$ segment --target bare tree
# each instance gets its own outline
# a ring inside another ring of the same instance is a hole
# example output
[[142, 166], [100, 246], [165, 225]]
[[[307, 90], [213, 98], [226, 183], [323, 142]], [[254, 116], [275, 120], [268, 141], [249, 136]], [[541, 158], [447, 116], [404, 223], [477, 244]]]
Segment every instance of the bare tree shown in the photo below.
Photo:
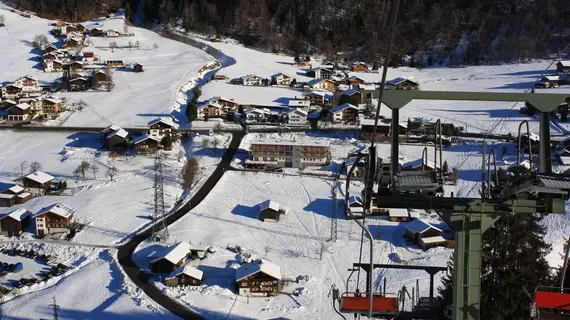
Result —
[[113, 49], [112, 50], [113, 53], [114, 51], [114, 49], [118, 48], [118, 46], [116, 42], [114, 40], [113, 42], [109, 43], [109, 48]]
[[137, 41], [135, 41], [135, 47], [139, 48], [140, 47], [140, 43], [137, 39]]
[[159, 47], [155, 42], [153, 45], [153, 49], [156, 51]]
[[39, 162], [35, 161], [30, 164], [30, 170], [31, 172], [35, 172], [41, 170], [42, 168], [41, 164]]
[[99, 170], [99, 168], [97, 164], [96, 163], [92, 163], [90, 167], [90, 169], [93, 174], [93, 179], [96, 180], [96, 175]]
[[200, 142], [200, 147], [204, 149], [208, 148], [210, 145], [210, 140], [206, 137], [204, 137]]
[[110, 92], [114, 86], [114, 82], [113, 71], [109, 68], [105, 68], [104, 70], [106, 77], [106, 81], [107, 91]]
[[188, 159], [186, 164], [182, 172], [182, 186], [187, 189], [188, 189], [192, 188], [195, 182], [197, 174], [199, 170], [199, 164], [197, 160], [197, 159], [192, 157]]
[[2, 14], [0, 14], [0, 26], [5, 26], [5, 16]]
[[133, 44], [130, 40], [128, 43], [128, 48], [130, 52], [131, 48], [132, 50]]
[[74, 171], [74, 174], [77, 176], [81, 176], [84, 180], [85, 178], [86, 172], [90, 170], [91, 164], [87, 161], [83, 160]]
[[21, 161], [19, 165], [19, 176], [21, 177], [28, 172], [28, 162], [24, 160], [25, 161]]
[[185, 154], [186, 153], [182, 150], [179, 150], [178, 154], [177, 152], [177, 161], [179, 162], [184, 158]]
[[33, 40], [32, 42], [32, 46], [37, 49], [43, 50], [44, 49], [49, 45], [49, 42], [46, 36], [42, 34], [40, 35], [36, 35]]
[[216, 152], [218, 147], [220, 144], [220, 142], [218, 138], [214, 137], [212, 141], [211, 140], [211, 145], [213, 149], [214, 153]]
[[222, 129], [222, 127], [221, 123], [217, 122], [213, 129], [213, 131], [216, 133], [220, 133]]
[[118, 171], [118, 170], [115, 166], [111, 165], [107, 167], [106, 174], [110, 179], [112, 182], [113, 180], [113, 179], [116, 175]]
[[84, 108], [88, 107], [88, 105], [85, 101], [81, 100], [75, 105], [77, 105], [77, 109], [78, 111], [82, 111]]

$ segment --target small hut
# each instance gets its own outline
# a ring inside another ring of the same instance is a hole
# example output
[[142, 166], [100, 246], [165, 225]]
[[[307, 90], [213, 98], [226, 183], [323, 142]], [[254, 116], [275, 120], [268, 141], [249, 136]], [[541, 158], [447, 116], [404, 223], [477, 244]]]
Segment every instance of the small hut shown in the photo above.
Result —
[[281, 213], [284, 213], [282, 209], [281, 208], [280, 204], [272, 200], [266, 200], [260, 205], [259, 209], [260, 219], [264, 222], [278, 222]]
[[166, 286], [172, 287], [181, 286], [199, 286], [202, 284], [203, 276], [203, 272], [189, 265], [184, 265], [173, 271], [170, 275], [166, 277], [164, 281]]
[[133, 66], [133, 72], [137, 73], [142, 72], [144, 72], [143, 66], [139, 63], [135, 63]]

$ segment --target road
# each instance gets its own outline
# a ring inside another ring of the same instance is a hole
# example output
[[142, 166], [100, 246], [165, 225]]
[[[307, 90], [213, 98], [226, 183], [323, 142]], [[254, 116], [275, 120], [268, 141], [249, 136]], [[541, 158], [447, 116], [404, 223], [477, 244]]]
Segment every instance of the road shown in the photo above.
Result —
[[[158, 289], [148, 282], [150, 275], [144, 272], [138, 268], [132, 259], [132, 255], [137, 246], [151, 236], [152, 228], [150, 227], [145, 230], [137, 234], [124, 244], [118, 248], [118, 257], [119, 263], [127, 275], [147, 296], [174, 314], [184, 319], [203, 319], [200, 315], [188, 309], [167, 296]], [[231, 162], [246, 132], [243, 131], [238, 133], [234, 133], [229, 146], [216, 169], [202, 186], [185, 205], [169, 215], [166, 219], [166, 224], [170, 225], [181, 218], [200, 203], [208, 194], [212, 190], [223, 175], [230, 167]]]

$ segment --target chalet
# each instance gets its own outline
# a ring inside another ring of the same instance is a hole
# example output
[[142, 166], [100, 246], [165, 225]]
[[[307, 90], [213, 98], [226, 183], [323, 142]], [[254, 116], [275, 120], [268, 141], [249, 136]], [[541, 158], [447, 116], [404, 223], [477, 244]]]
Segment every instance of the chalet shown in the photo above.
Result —
[[143, 65], [139, 63], [135, 63], [133, 66], [133, 72], [137, 73], [144, 72]]
[[109, 134], [117, 130], [121, 129], [121, 127], [117, 125], [109, 125], [109, 126], [102, 130], [101, 133], [102, 133], [106, 136], [105, 137]]
[[91, 29], [90, 32], [91, 36], [95, 37], [99, 37], [103, 36], [104, 32], [104, 30], [96, 27], [96, 28]]
[[22, 91], [25, 92], [37, 92], [41, 91], [41, 90], [39, 86], [39, 81], [35, 78], [31, 76], [25, 76], [15, 81], [14, 84], [22, 87]]
[[262, 109], [255, 108], [257, 109], [253, 109], [245, 110], [245, 114], [246, 122], [249, 123], [264, 123], [268, 121], [269, 117], [271, 114], [270, 110], [266, 108], [260, 108]]
[[308, 110], [311, 104], [311, 101], [309, 100], [289, 100], [288, 105], [289, 108], [298, 108]]
[[320, 92], [311, 92], [309, 93], [305, 93], [303, 94], [303, 98], [310, 101], [311, 104], [314, 104], [322, 106], [325, 105], [330, 105], [332, 98], [333, 97], [329, 94], [324, 93]]
[[71, 31], [73, 32], [68, 33], [67, 37], [68, 39], [72, 39], [78, 42], [79, 45], [78, 46], [80, 45], [83, 38], [83, 35], [80, 33], [75, 31]]
[[75, 61], [70, 64], [69, 65], [69, 69], [74, 71], [83, 70], [84, 68], [84, 64], [82, 62], [78, 61]]
[[392, 208], [388, 209], [388, 214], [391, 222], [404, 222], [409, 221], [410, 217], [408, 213], [408, 209], [399, 209]]
[[26, 103], [31, 106], [30, 107], [31, 115], [42, 114], [42, 106], [41, 99], [39, 98], [20, 98], [19, 101], [21, 103]]
[[116, 30], [112, 29], [110, 29], [105, 32], [106, 37], [118, 37], [120, 34], [120, 32]]
[[89, 87], [89, 80], [84, 77], [79, 77], [69, 80], [69, 87], [70, 91], [86, 91]]
[[3, 86], [0, 88], [0, 92], [3, 100], [10, 99], [15, 99], [21, 97], [23, 94], [23, 87], [19, 85], [13, 84], [10, 84]]
[[109, 68], [115, 68], [113, 69], [122, 68], [124, 67], [124, 62], [121, 60], [108, 60], [107, 59], [106, 64]]
[[77, 32], [77, 29], [75, 25], [69, 24], [66, 27], [66, 32], [63, 32], [63, 34], [67, 34], [69, 37], [69, 35]]
[[31, 199], [32, 199], [32, 197], [31, 193], [27, 192], [26, 193], [24, 188], [18, 185], [9, 185], [3, 190], [1, 190], [0, 194], [11, 195], [15, 197], [14, 200], [16, 205], [17, 204], [22, 204], [26, 202]]
[[366, 81], [359, 77], [355, 76], [352, 76], [347, 79], [347, 84], [350, 85], [357, 85], [366, 84]]
[[77, 32], [83, 33], [86, 32], [86, 29], [84, 25], [80, 24], [75, 24], [74, 26]]
[[258, 76], [252, 75], [247, 75], [249, 76], [242, 77], [243, 85], [248, 86], [261, 86], [263, 83], [263, 78]]
[[108, 148], [113, 149], [117, 149], [117, 148], [121, 149], [126, 148], [126, 147], [130, 141], [129, 133], [125, 130], [121, 128], [118, 129], [113, 131], [109, 133], [106, 137], [105, 143]]
[[446, 246], [447, 242], [441, 235], [441, 229], [437, 228], [430, 224], [419, 219], [417, 219], [406, 224], [405, 228], [405, 232], [404, 236], [412, 241], [416, 244], [421, 248], [425, 250], [435, 247], [440, 246]]
[[21, 103], [14, 106], [12, 107], [7, 110], [7, 120], [10, 121], [26, 121], [29, 117], [31, 113], [31, 109], [29, 104], [25, 103]]
[[387, 86], [388, 85], [389, 89], [396, 90], [419, 90], [419, 84], [413, 80], [408, 78], [399, 77], [394, 79], [393, 79], [386, 82]]
[[350, 89], [348, 90], [344, 90], [340, 91], [340, 102], [343, 103], [349, 103], [354, 105], [358, 105], [362, 103], [362, 96], [360, 92], [355, 90]]
[[92, 79], [97, 83], [106, 82], [108, 81], [108, 77], [107, 73], [103, 70], [99, 69], [101, 70], [94, 71], [92, 74]]
[[44, 72], [60, 72], [63, 70], [63, 66], [64, 66], [63, 62], [57, 59], [53, 59], [55, 60], [44, 60], [43, 64], [43, 68]]
[[259, 212], [260, 220], [264, 222], [278, 222], [280, 217], [280, 215], [282, 212], [280, 204], [274, 201], [271, 200], [267, 200], [260, 204], [259, 208]]
[[26, 191], [31, 193], [34, 196], [40, 196], [44, 195], [51, 189], [52, 181], [54, 177], [48, 174], [41, 171], [37, 171], [27, 175], [21, 178], [22, 184]]
[[81, 41], [75, 38], [70, 38], [63, 44], [63, 48], [77, 48], [81, 45]]
[[181, 266], [166, 277], [164, 281], [165, 285], [170, 287], [183, 286], [200, 286], [203, 281], [203, 272], [195, 267], [189, 265]]
[[214, 99], [219, 105], [221, 105], [223, 109], [227, 111], [231, 111], [236, 112], [239, 106], [239, 104], [232, 99], [227, 98], [223, 97], [216, 97], [218, 98]]
[[327, 165], [330, 161], [330, 142], [308, 139], [292, 140], [269, 138], [267, 139], [256, 139], [251, 142], [250, 152], [251, 156], [251, 160], [246, 160], [246, 164], [253, 166], [282, 167], [304, 168], [311, 166], [320, 166]]
[[242, 296], [272, 296], [277, 294], [281, 291], [282, 287], [279, 283], [281, 279], [281, 271], [279, 266], [264, 259], [262, 259], [257, 261], [243, 265], [236, 270], [236, 281], [238, 294]]
[[97, 60], [97, 58], [94, 52], [83, 52], [82, 61], [87, 62], [92, 62]]
[[294, 58], [295, 66], [300, 67], [311, 67], [311, 60], [310, 56], [303, 56], [299, 55]]
[[536, 82], [535, 81], [534, 87], [537, 88], [555, 88], [560, 86], [561, 79], [560, 76], [556, 75], [547, 75], [540, 78], [542, 79]]
[[315, 68], [307, 71], [306, 74], [307, 77], [310, 77], [318, 79], [329, 79], [331, 78], [333, 74], [333, 70], [325, 68], [319, 67], [320, 68]]
[[60, 99], [52, 97], [46, 97], [48, 98], [44, 98], [41, 100], [42, 106], [42, 112], [47, 115], [58, 113], [62, 111], [63, 105], [63, 101]]
[[148, 123], [150, 136], [159, 138], [161, 140], [168, 134], [173, 140], [178, 135], [177, 131], [179, 126], [170, 118], [158, 118], [153, 120]]
[[136, 153], [153, 153], [157, 151], [158, 151], [161, 140], [160, 138], [146, 134], [145, 134], [133, 140], [133, 142]]
[[42, 54], [45, 54], [43, 55], [50, 53], [52, 53], [58, 50], [58, 49], [55, 45], [51, 44], [45, 48], [42, 52]]
[[227, 75], [223, 74], [215, 74], [214, 76], [213, 74], [212, 81], [224, 81], [224, 82], [229, 80], [229, 77]]
[[150, 261], [150, 270], [155, 273], [171, 273], [181, 266], [187, 262], [187, 257], [190, 252], [190, 244], [186, 242], [182, 241], [177, 244], [172, 246], [168, 248], [159, 256]]
[[332, 121], [336, 123], [344, 122], [345, 123], [352, 123], [357, 121], [358, 117], [358, 108], [352, 104], [346, 103], [329, 110], [332, 116]]
[[308, 82], [307, 84], [310, 88], [315, 89], [321, 89], [326, 90], [333, 91], [335, 87], [335, 82], [328, 79], [315, 79], [313, 80]]
[[35, 223], [37, 237], [42, 237], [49, 234], [66, 233], [70, 231], [70, 225], [73, 221], [73, 215], [75, 210], [61, 203], [57, 203], [43, 208], [31, 217]]
[[12, 100], [4, 100], [0, 102], [0, 110], [6, 110], [18, 104], [16, 101]]
[[[376, 141], [382, 141], [388, 139], [391, 135], [391, 119], [379, 119], [377, 126], [376, 133]], [[374, 130], [375, 119], [361, 119], [360, 122], [361, 129], [360, 132], [360, 140], [370, 141]], [[404, 122], [400, 122], [398, 126], [399, 135], [406, 134], [407, 130], [407, 124]]]
[[272, 84], [279, 85], [290, 85], [292, 80], [292, 78], [282, 73], [278, 73], [271, 76], [271, 80]]
[[352, 65], [351, 70], [353, 72], [368, 72], [369, 70], [368, 66], [365, 63], [361, 62], [357, 62]]
[[565, 73], [570, 73], [570, 61], [558, 61], [556, 67], [557, 65], [557, 72], [567, 74]]
[[6, 214], [0, 215], [0, 234], [10, 237], [15, 236], [21, 235], [24, 230], [29, 226], [31, 218], [31, 212], [23, 208], [19, 208]]
[[222, 117], [224, 116], [223, 107], [219, 104], [216, 102], [209, 102], [209, 103], [201, 105], [197, 107], [197, 117], [200, 118], [211, 118]]
[[59, 57], [57, 55], [52, 52], [47, 52], [49, 53], [45, 53], [42, 57], [44, 61], [49, 60], [55, 60]]
[[299, 126], [308, 125], [308, 121], [307, 118], [308, 114], [306, 110], [295, 108], [286, 112], [287, 120], [287, 124], [294, 126]]
[[230, 84], [235, 85], [243, 85], [244, 83], [243, 78], [234, 78], [229, 81]]

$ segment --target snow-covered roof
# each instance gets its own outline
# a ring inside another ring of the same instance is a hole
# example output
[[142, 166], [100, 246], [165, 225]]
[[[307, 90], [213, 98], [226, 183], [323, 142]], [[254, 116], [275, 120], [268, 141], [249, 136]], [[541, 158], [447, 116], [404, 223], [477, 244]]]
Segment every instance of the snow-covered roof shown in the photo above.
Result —
[[259, 207], [260, 212], [264, 210], [269, 209], [276, 211], [279, 211], [280, 207], [280, 205], [278, 202], [271, 200], [267, 200], [263, 202], [262, 202]]
[[391, 217], [409, 217], [407, 209], [393, 208], [389, 208], [391, 209], [388, 209], [390, 218]]
[[[530, 132], [530, 139], [534, 141], [540, 141], [540, 136], [532, 132]], [[525, 136], [525, 137], [529, 134], [525, 133], [522, 133], [521, 136]]]
[[310, 105], [310, 101], [308, 100], [289, 100], [288, 105], [290, 107], [309, 107]]
[[248, 109], [244, 111], [245, 114], [252, 113], [267, 114], [271, 114], [271, 111], [269, 109], [265, 108], [256, 108], [252, 109]]
[[20, 221], [24, 220], [27, 217], [31, 215], [31, 212], [24, 208], [19, 208], [8, 213], [0, 216], [0, 220], [6, 218], [6, 217], [10, 217], [15, 220]]
[[350, 80], [352, 80], [357, 79], [362, 81], [365, 82], [365, 80], [357, 76], [351, 76], [347, 79]]
[[16, 108], [24, 111], [29, 109], [30, 107], [31, 106], [27, 103], [22, 103], [18, 104], [14, 106], [13, 106], [9, 109], [7, 110], [13, 109], [11, 108]]
[[344, 95], [351, 96], [355, 94], [360, 93], [358, 91], [350, 89], [346, 90], [344, 90], [339, 93], [342, 95]]
[[554, 75], [545, 75], [547, 76], [543, 76], [542, 78], [547, 80], [548, 81], [558, 81], [560, 80], [560, 76]]
[[325, 140], [302, 139], [298, 140], [290, 140], [271, 138], [255, 138], [250, 144], [275, 145], [287, 145], [310, 146], [329, 146], [330, 142], [331, 141]]
[[11, 199], [15, 197], [15, 195], [9, 194], [0, 194], [0, 199]]
[[351, 104], [347, 103], [340, 105], [329, 111], [334, 114], [335, 113], [341, 112], [346, 109], [353, 109], [357, 110], [359, 109], [355, 106]]
[[570, 61], [559, 61], [558, 63], [560, 64], [564, 67], [570, 67]]
[[117, 125], [113, 125], [115, 124], [111, 125], [102, 130], [101, 132], [108, 132], [115, 131], [121, 129], [121, 127]]
[[160, 138], [153, 136], [151, 136], [147, 134], [140, 136], [134, 139], [133, 142], [134, 144], [138, 144], [149, 139], [153, 140], [157, 142], [160, 142]]
[[205, 104], [203, 104], [197, 107], [197, 109], [201, 109], [207, 107], [211, 107], [221, 109], [223, 106], [218, 103], [214, 101], [212, 103], [212, 101]]
[[30, 174], [24, 177], [36, 182], [37, 182], [41, 184], [48, 182], [54, 179], [54, 177], [48, 174], [41, 171], [37, 171], [35, 172]]
[[170, 118], [158, 118], [153, 120], [148, 123], [149, 126], [153, 126], [154, 124], [161, 123], [165, 124], [175, 129], [178, 129], [178, 124], [177, 124]]
[[314, 79], [308, 82], [307, 81], [307, 85], [311, 86], [312, 87], [322, 82], [328, 81], [329, 82], [334, 82], [328, 79], [322, 79], [318, 78], [320, 79]]
[[352, 206], [354, 204], [362, 205], [362, 201], [361, 197], [352, 195], [354, 196], [352, 196], [349, 197], [349, 206]]
[[114, 131], [110, 133], [107, 137], [108, 138], [110, 138], [114, 136], [118, 136], [122, 138], [126, 138], [128, 136], [128, 132], [125, 130], [121, 128], [119, 129]]
[[193, 278], [198, 280], [202, 280], [203, 276], [203, 272], [200, 270], [190, 265], [185, 265], [180, 267], [167, 276], [165, 279], [171, 279], [181, 274], [185, 274]]
[[25, 190], [24, 188], [18, 185], [15, 185], [7, 189], [7, 191], [10, 191], [16, 194], [20, 193]]
[[376, 90], [376, 85], [374, 84], [359, 84], [357, 85], [360, 91], [361, 90], [372, 90], [372, 91]]
[[236, 270], [236, 281], [239, 281], [245, 278], [255, 274], [261, 272], [269, 276], [279, 280], [281, 279], [281, 271], [279, 266], [275, 264], [264, 259], [260, 259], [262, 260], [257, 261], [247, 264], [242, 265], [241, 267]]
[[26, 198], [30, 196], [32, 194], [28, 192], [23, 192], [23, 193], [16, 195], [16, 197], [24, 199], [22, 198]]
[[441, 232], [441, 230], [426, 222], [422, 220], [418, 219], [415, 220], [410, 222], [406, 224], [405, 229], [407, 229], [414, 233], [422, 233], [431, 228], [432, 228], [440, 232]]
[[282, 76], [286, 78], [291, 78], [291, 77], [283, 73], [279, 73], [272, 75], [272, 78], [276, 78], [280, 76]]
[[55, 104], [63, 103], [62, 102], [62, 100], [57, 98], [51, 97], [46, 97], [48, 98], [44, 98], [44, 100], [51, 102]]
[[180, 262], [190, 251], [191, 247], [188, 242], [183, 241], [169, 248], [160, 256], [151, 261], [151, 263], [164, 259], [174, 264]]
[[42, 208], [41, 210], [34, 215], [35, 217], [48, 213], [53, 213], [67, 219], [68, 218], [76, 211], [72, 208], [60, 203], [56, 203], [46, 207]]
[[305, 116], [309, 115], [308, 114], [307, 112], [302, 109], [292, 108], [294, 109], [291, 109], [285, 112], [288, 113], [296, 113], [301, 114]]
[[430, 237], [422, 238], [421, 240], [424, 244], [435, 243], [445, 242], [447, 240], [440, 236], [432, 236], [434, 237]]
[[13, 100], [3, 100], [2, 103], [10, 104], [15, 105], [17, 104], [17, 102]]
[[530, 161], [528, 159], [521, 161], [517, 166], [517, 163], [515, 162], [508, 166], [508, 169], [511, 169], [517, 167], [522, 166], [527, 169], [530, 169], [531, 165]]
[[408, 78], [401, 77], [400, 77], [387, 81], [388, 84], [393, 85], [395, 86], [407, 81], [409, 81], [416, 84], [418, 83], [413, 80]]

